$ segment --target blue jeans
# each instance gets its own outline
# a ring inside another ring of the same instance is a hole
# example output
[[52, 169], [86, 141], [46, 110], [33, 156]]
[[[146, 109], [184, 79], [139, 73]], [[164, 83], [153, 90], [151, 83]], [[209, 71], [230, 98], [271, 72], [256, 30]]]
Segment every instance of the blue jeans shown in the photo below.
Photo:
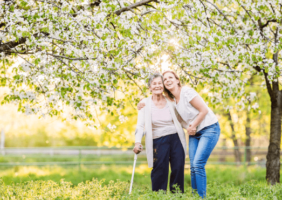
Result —
[[193, 136], [189, 136], [189, 156], [190, 160], [191, 180], [191, 185], [193, 190], [197, 190], [198, 193], [203, 199], [206, 195], [206, 190], [207, 180], [206, 175], [205, 166], [210, 155], [212, 151], [216, 145], [219, 138], [220, 132], [220, 127], [218, 122], [216, 123], [211, 125], [207, 127], [206, 127], [198, 132]]
[[169, 170], [169, 162], [171, 166], [170, 183], [170, 192], [174, 192], [175, 188], [173, 186], [177, 185], [182, 193], [184, 192], [184, 175], [185, 155], [183, 147], [177, 133], [165, 136], [153, 140], [153, 155], [154, 159], [153, 168], [151, 172], [152, 190], [155, 191], [162, 190], [166, 191], [167, 189], [168, 178]]

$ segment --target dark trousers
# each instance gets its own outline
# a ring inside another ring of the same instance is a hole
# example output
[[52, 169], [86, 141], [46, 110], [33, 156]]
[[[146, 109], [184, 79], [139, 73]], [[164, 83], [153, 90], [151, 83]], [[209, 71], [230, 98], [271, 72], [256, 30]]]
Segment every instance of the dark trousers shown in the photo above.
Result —
[[154, 191], [162, 190], [166, 191], [167, 189], [168, 178], [169, 168], [169, 162], [171, 166], [170, 183], [170, 191], [175, 191], [174, 185], [177, 185], [182, 193], [184, 192], [184, 175], [185, 155], [183, 147], [179, 138], [178, 133], [169, 135], [159, 138], [153, 140], [153, 150], [154, 156], [153, 154], [154, 159], [153, 168], [151, 173], [152, 189]]

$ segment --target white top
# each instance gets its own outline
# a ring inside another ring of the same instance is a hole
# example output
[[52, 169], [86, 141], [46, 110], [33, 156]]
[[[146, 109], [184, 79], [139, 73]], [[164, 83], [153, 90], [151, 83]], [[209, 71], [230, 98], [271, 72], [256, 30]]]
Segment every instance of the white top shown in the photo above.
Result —
[[152, 127], [153, 139], [159, 138], [164, 136], [172, 134], [177, 133], [176, 127], [175, 126], [170, 112], [168, 103], [162, 108], [161, 109], [156, 107], [154, 104], [154, 102], [152, 102], [151, 110], [152, 114]]
[[[135, 142], [141, 142], [143, 136], [146, 135], [145, 139], [146, 149], [147, 158], [149, 167], [153, 167], [153, 144], [152, 123], [152, 96], [145, 98], [140, 102], [145, 103], [145, 107], [138, 111], [138, 117], [137, 124], [135, 132]], [[166, 99], [170, 112], [180, 140], [186, 157], [187, 152], [187, 148], [186, 143], [185, 134], [180, 124], [176, 115], [176, 111], [175, 107], [171, 102]], [[144, 131], [145, 128], [145, 133]]]
[[203, 120], [198, 126], [197, 128], [197, 132], [204, 128], [217, 122], [218, 120], [214, 113], [213, 112], [206, 104], [204, 101], [198, 94], [195, 90], [186, 86], [183, 86], [181, 89], [180, 98], [179, 102], [175, 105], [177, 110], [179, 114], [182, 118], [187, 124], [187, 128], [186, 126], [187, 129], [189, 125], [193, 123], [199, 112], [199, 111], [190, 104], [190, 102], [193, 98], [197, 96], [201, 98], [199, 99], [204, 102], [205, 105], [208, 109], [208, 113]]

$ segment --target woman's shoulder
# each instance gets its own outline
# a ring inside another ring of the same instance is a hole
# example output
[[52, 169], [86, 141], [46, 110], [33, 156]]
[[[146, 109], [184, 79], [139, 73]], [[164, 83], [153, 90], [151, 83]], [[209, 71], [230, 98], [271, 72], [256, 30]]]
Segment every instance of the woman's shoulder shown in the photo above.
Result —
[[196, 96], [198, 96], [198, 93], [195, 91], [196, 90], [187, 86], [183, 86], [182, 89], [182, 93], [181, 91], [182, 97], [183, 99], [184, 97], [184, 101], [188, 101], [189, 102]]
[[182, 90], [181, 88], [182, 92], [196, 92], [196, 90], [190, 87], [186, 86], [182, 86]]

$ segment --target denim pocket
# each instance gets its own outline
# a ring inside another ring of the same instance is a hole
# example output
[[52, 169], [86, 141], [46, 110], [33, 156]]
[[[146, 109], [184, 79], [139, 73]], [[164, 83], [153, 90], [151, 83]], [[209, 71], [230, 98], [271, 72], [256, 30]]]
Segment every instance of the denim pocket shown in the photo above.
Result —
[[219, 122], [217, 122], [213, 124], [205, 127], [198, 132], [200, 135], [204, 133], [202, 132], [206, 132], [207, 129], [211, 129], [216, 127], [218, 123]]
[[211, 135], [219, 135], [220, 131], [220, 128], [218, 123], [216, 123], [206, 127], [205, 128], [198, 132], [199, 136], [204, 135], [208, 136], [207, 135], [213, 136]]

